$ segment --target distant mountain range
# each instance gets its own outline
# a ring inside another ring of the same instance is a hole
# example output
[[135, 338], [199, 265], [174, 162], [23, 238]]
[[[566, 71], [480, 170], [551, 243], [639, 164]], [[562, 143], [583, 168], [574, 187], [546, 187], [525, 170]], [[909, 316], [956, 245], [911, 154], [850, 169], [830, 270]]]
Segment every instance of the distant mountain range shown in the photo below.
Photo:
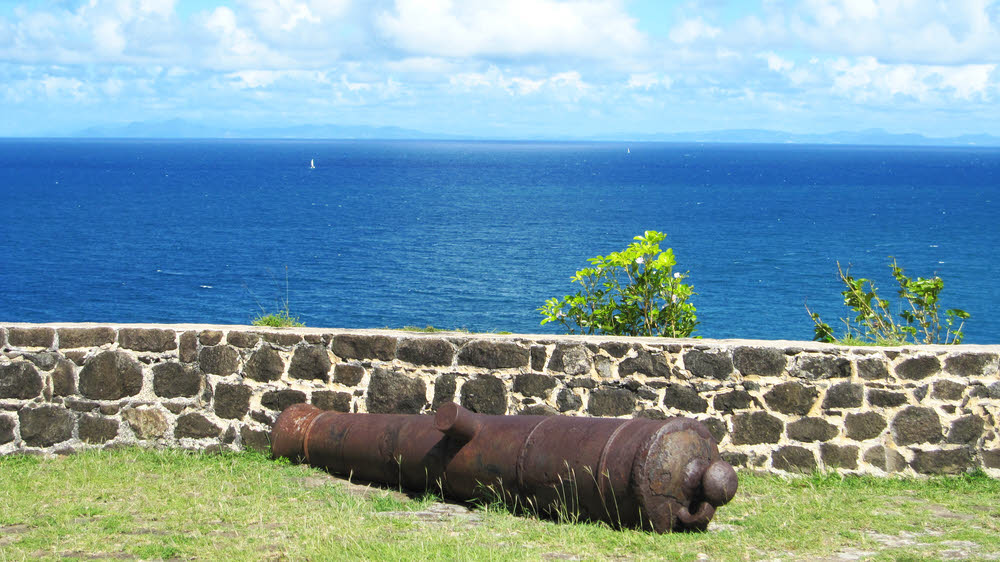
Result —
[[940, 138], [914, 134], [897, 134], [878, 129], [811, 134], [800, 134], [758, 129], [741, 129], [695, 132], [657, 133], [612, 133], [587, 136], [509, 137], [458, 135], [428, 132], [397, 127], [387, 127], [331, 125], [302, 125], [282, 127], [250, 128], [227, 128], [174, 119], [160, 122], [135, 122], [124, 125], [91, 127], [69, 136], [91, 138], [262, 138], [285, 139], [417, 139], [437, 140], [515, 139], [570, 141], [675, 142], [736, 143], [882, 145], [907, 146], [1000, 146], [1000, 137], [984, 134]]

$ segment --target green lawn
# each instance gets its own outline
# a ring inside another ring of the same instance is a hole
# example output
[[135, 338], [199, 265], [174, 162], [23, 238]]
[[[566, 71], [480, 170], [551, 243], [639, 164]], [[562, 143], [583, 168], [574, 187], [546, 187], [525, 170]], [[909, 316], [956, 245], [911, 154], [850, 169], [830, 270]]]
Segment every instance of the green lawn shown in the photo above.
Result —
[[926, 480], [853, 478], [819, 475], [790, 479], [741, 473], [740, 491], [732, 503], [720, 509], [708, 533], [663, 535], [632, 531], [615, 531], [598, 524], [560, 524], [512, 515], [494, 506], [468, 510], [435, 502], [433, 497], [411, 499], [393, 491], [360, 489], [313, 469], [276, 462], [254, 453], [208, 455], [177, 451], [121, 450], [47, 459], [31, 456], [0, 457], [0, 560], [58, 558], [263, 560], [290, 559], [445, 559], [452, 560], [637, 559], [814, 559], [848, 557], [883, 559], [1000, 558], [1000, 482], [981, 475]]

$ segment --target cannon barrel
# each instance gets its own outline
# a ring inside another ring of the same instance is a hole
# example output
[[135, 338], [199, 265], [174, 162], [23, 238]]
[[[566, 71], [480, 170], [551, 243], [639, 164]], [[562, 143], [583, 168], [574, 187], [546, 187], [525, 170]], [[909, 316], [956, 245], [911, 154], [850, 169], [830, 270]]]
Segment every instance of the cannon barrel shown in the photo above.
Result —
[[716, 443], [704, 425], [690, 418], [677, 417], [666, 420], [529, 416], [500, 416], [475, 414], [454, 403], [441, 404], [435, 415], [353, 414], [327, 412], [306, 404], [293, 405], [282, 412], [272, 429], [272, 455], [323, 468], [330, 472], [411, 489], [440, 491], [448, 498], [465, 501], [492, 497], [545, 514], [572, 513], [584, 519], [603, 521], [615, 527], [646, 528], [662, 533], [674, 530], [704, 530], [718, 508], [731, 500], [738, 486], [735, 470], [720, 458]]

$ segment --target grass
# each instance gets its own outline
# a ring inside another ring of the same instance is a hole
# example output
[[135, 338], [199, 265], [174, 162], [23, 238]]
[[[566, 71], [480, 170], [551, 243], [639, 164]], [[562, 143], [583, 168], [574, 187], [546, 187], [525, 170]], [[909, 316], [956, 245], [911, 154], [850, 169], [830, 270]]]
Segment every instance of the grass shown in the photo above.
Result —
[[298, 317], [292, 316], [286, 304], [285, 308], [275, 313], [260, 314], [252, 320], [252, 326], [283, 327], [302, 327], [306, 325], [300, 321]]
[[435, 503], [432, 494], [413, 499], [378, 488], [363, 496], [314, 469], [274, 461], [255, 453], [208, 455], [188, 452], [121, 449], [47, 459], [31, 456], [0, 457], [0, 560], [98, 558], [269, 560], [294, 559], [352, 560], [445, 559], [451, 560], [630, 559], [823, 559], [848, 554], [880, 560], [948, 558], [960, 553], [972, 558], [1000, 557], [1000, 483], [981, 474], [920, 480], [814, 475], [794, 479], [741, 473], [741, 489], [732, 503], [720, 509], [708, 533], [659, 535], [635, 531], [615, 531], [602, 524], [563, 524], [512, 515], [496, 504], [487, 503], [468, 517], [437, 519], [414, 516]]
[[285, 265], [285, 279], [284, 298], [279, 299], [276, 308], [276, 312], [268, 312], [260, 302], [253, 294], [245, 284], [244, 287], [250, 295], [255, 301], [261, 312], [250, 321], [253, 326], [262, 326], [279, 328], [290, 327], [303, 327], [306, 325], [301, 322], [297, 316], [292, 316], [289, 307], [289, 292], [288, 267]]

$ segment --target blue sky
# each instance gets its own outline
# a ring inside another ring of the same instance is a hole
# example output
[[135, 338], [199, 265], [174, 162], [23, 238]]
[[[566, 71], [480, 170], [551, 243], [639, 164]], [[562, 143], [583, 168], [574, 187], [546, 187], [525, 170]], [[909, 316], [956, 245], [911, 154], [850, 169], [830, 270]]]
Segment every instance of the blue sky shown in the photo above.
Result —
[[487, 136], [581, 136], [623, 132], [650, 133], [752, 128], [804, 133], [876, 128], [935, 137], [982, 133], [1000, 135], [1000, 0], [761, 0], [755, 1], [551, 0], [0, 0], [0, 137], [65, 134], [91, 126], [180, 119], [222, 127], [269, 127], [305, 124], [396, 126], [432, 132]]

